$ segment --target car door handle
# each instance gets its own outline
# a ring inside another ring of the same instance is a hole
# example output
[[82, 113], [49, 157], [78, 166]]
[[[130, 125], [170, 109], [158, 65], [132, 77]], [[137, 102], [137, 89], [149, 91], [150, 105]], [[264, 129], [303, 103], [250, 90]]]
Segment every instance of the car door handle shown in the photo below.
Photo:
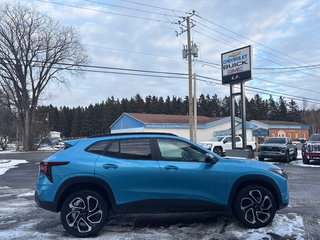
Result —
[[168, 165], [164, 167], [166, 170], [178, 170], [179, 168], [175, 166], [171, 165]]
[[112, 164], [105, 164], [104, 163], [103, 168], [108, 169], [117, 169], [118, 167], [118, 165]]

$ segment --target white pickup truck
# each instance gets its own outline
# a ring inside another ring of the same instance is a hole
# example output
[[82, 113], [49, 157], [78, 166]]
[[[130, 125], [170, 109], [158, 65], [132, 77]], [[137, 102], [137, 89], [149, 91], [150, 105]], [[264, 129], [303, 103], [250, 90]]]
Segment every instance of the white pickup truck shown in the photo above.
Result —
[[[231, 136], [217, 136], [212, 139], [207, 141], [200, 142], [200, 145], [220, 155], [221, 156], [228, 150], [232, 149], [232, 140]], [[242, 140], [241, 136], [235, 136], [236, 148], [242, 148]], [[256, 149], [256, 145], [254, 141], [247, 141], [247, 149], [255, 150]]]

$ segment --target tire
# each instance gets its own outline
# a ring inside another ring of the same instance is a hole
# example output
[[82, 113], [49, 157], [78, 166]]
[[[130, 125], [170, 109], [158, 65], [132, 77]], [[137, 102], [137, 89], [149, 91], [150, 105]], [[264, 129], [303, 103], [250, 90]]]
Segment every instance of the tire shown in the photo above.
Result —
[[214, 147], [213, 151], [219, 155], [220, 156], [224, 155], [223, 154], [222, 148], [220, 147]]
[[292, 160], [297, 160], [297, 150], [295, 148], [294, 157], [293, 155]]
[[260, 157], [259, 155], [259, 161], [264, 161], [264, 157]]
[[303, 164], [309, 164], [310, 162], [309, 158], [307, 156], [303, 156], [303, 160], [302, 158]]
[[238, 193], [234, 202], [233, 208], [233, 212], [238, 221], [245, 226], [252, 228], [259, 228], [264, 227], [271, 223], [275, 215], [276, 211], [276, 203], [273, 195], [265, 188], [261, 186], [248, 186], [243, 189]]
[[100, 230], [104, 227], [106, 222], [108, 218], [109, 212], [108, 206], [105, 200], [101, 195], [96, 192], [89, 190], [82, 190], [70, 195], [63, 204], [61, 209], [61, 213], [60, 215], [62, 224], [66, 231], [72, 235], [78, 237], [91, 237], [97, 235]]
[[248, 145], [246, 148], [251, 151], [253, 150], [252, 146]]
[[285, 163], [289, 163], [291, 160], [290, 154], [287, 150], [287, 152], [285, 156], [284, 161]]

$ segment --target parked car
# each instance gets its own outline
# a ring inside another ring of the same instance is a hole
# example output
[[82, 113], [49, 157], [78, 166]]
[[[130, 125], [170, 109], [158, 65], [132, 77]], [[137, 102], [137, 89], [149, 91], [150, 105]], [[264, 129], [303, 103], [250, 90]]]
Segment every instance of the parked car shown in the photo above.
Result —
[[35, 195], [36, 202], [41, 207], [54, 212], [60, 212], [61, 220], [63, 226], [67, 232], [77, 237], [90, 237], [96, 235], [104, 226], [111, 215], [120, 213], [137, 212], [177, 212], [224, 211], [232, 214], [244, 225], [251, 228], [258, 228], [266, 226], [272, 221], [277, 210], [287, 206], [289, 201], [287, 176], [282, 169], [276, 166], [256, 161], [239, 159], [225, 159], [214, 153], [190, 141], [171, 134], [149, 133], [127, 133], [77, 140], [67, 141], [64, 149], [41, 161]]
[[[200, 146], [201, 145], [207, 149], [218, 154], [218, 155], [223, 156], [224, 153], [225, 155], [226, 150], [228, 150], [232, 149], [232, 138], [229, 134], [228, 136], [217, 136], [212, 139], [208, 141], [206, 141], [200, 142]], [[240, 136], [235, 136], [236, 149], [237, 148], [242, 148], [242, 137]], [[256, 149], [256, 145], [254, 141], [247, 141], [247, 149], [254, 150]]]
[[310, 160], [320, 160], [320, 135], [318, 134], [312, 134], [309, 138], [307, 142], [306, 141], [302, 148], [302, 155], [303, 163], [305, 164], [309, 164], [310, 162]]
[[285, 162], [289, 162], [292, 160], [296, 160], [297, 158], [297, 148], [288, 138], [282, 137], [269, 137], [264, 143], [260, 145], [259, 150], [259, 160], [263, 162], [265, 158], [269, 158], [279, 160], [281, 160]]

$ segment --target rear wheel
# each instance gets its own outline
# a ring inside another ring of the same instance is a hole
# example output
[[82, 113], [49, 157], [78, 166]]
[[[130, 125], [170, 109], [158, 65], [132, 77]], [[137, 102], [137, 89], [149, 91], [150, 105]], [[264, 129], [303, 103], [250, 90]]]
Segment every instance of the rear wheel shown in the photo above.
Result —
[[274, 197], [267, 189], [261, 186], [249, 186], [239, 191], [235, 200], [233, 208], [234, 214], [238, 221], [244, 225], [251, 228], [258, 228], [267, 226], [273, 219], [275, 215], [276, 211], [276, 205]]
[[83, 190], [75, 193], [69, 196], [63, 204], [60, 215], [63, 226], [67, 232], [74, 236], [79, 237], [90, 237], [94, 236], [104, 227], [108, 217], [109, 211], [106, 202], [102, 196], [96, 192], [88, 190]]

